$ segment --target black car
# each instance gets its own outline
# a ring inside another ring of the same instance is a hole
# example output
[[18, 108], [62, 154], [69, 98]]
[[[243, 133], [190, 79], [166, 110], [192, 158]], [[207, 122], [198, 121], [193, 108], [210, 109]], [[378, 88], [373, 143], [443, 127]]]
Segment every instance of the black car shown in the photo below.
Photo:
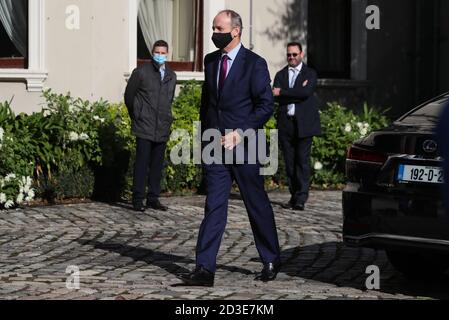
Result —
[[353, 144], [348, 153], [346, 169], [348, 182], [343, 194], [344, 234], [345, 245], [386, 250], [389, 260], [396, 269], [409, 276], [418, 276], [432, 274], [441, 274], [449, 268], [449, 219], [443, 207], [441, 188], [443, 183], [442, 159], [436, 137], [435, 131], [440, 114], [449, 99], [449, 92], [416, 108], [399, 119], [388, 128], [375, 132]]

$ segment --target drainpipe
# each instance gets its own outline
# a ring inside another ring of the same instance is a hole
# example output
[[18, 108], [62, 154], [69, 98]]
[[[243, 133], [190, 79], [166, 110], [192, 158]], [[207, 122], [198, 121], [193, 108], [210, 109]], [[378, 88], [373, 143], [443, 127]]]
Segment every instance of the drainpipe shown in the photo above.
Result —
[[250, 0], [250, 18], [249, 35], [250, 39], [249, 40], [249, 49], [252, 50], [254, 49], [253, 36], [253, 0]]

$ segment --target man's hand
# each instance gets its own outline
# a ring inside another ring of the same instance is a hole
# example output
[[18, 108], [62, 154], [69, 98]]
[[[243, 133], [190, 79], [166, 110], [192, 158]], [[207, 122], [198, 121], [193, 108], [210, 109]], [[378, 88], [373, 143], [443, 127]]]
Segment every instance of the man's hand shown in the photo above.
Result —
[[222, 138], [222, 146], [228, 150], [233, 150], [236, 146], [242, 142], [242, 138], [237, 131], [233, 131], [235, 132], [230, 133], [223, 137]]
[[281, 89], [279, 88], [274, 88], [273, 91], [273, 95], [276, 97], [280, 96]]

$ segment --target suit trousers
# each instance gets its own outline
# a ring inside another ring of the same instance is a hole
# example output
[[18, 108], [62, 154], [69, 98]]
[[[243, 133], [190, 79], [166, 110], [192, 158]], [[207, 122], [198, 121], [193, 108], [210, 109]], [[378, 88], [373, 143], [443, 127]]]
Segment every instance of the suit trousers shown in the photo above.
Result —
[[[161, 186], [160, 186], [164, 164], [166, 147], [167, 143], [158, 143], [143, 139], [137, 138], [136, 160], [134, 169], [133, 192], [133, 203], [141, 203], [145, 198], [150, 202], [154, 201], [159, 199], [161, 190]], [[148, 184], [148, 193], [145, 195], [146, 184]]]
[[294, 204], [300, 203], [305, 204], [309, 198], [309, 194], [311, 175], [311, 165], [310, 161], [313, 139], [313, 137], [308, 137], [302, 138], [298, 137], [297, 128], [298, 124], [295, 117], [290, 117], [285, 126], [279, 133], [280, 142], [284, 157], [290, 190]]
[[205, 210], [205, 216], [200, 229], [196, 252], [197, 266], [202, 267], [215, 274], [216, 268], [216, 261], [223, 235], [227, 224], [228, 204], [230, 194], [233, 181], [235, 179], [239, 187], [243, 201], [246, 207], [253, 233], [256, 246], [263, 263], [276, 263], [280, 262], [280, 250], [274, 214], [272, 207], [264, 186], [264, 177], [259, 173], [260, 166], [247, 164], [239, 165], [225, 165], [218, 164], [214, 165], [205, 165], [204, 167], [207, 183], [207, 196]]

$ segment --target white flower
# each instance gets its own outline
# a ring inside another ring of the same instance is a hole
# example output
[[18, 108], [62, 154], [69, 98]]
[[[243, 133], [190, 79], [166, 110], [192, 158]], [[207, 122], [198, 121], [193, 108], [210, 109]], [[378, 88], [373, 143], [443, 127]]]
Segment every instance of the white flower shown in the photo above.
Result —
[[33, 200], [35, 196], [35, 193], [33, 189], [31, 189], [27, 194], [26, 199], [25, 197], [25, 201], [29, 202]]
[[80, 133], [79, 140], [83, 141], [88, 140], [89, 140], [89, 136], [87, 134], [83, 133], [81, 135]]
[[69, 140], [73, 142], [75, 142], [79, 140], [79, 136], [78, 133], [74, 132], [70, 132], [69, 135]]
[[361, 128], [360, 131], [361, 136], [366, 136], [368, 133], [368, 129], [364, 127], [365, 128]]
[[14, 206], [14, 202], [10, 200], [8, 200], [5, 204], [5, 208], [8, 209], [12, 208]]
[[317, 171], [319, 171], [323, 169], [323, 164], [321, 162], [317, 161], [314, 166], [314, 169]]
[[100, 118], [100, 117], [96, 115], [95, 117], [94, 115], [93, 119], [96, 121], [100, 121], [98, 122], [104, 123], [105, 121], [105, 119], [104, 118]]
[[0, 193], [0, 204], [4, 204], [7, 200], [6, 195], [4, 193]]
[[363, 122], [365, 123], [357, 123], [357, 125], [359, 129], [361, 136], [366, 136], [368, 134], [370, 127], [369, 123]]
[[349, 133], [352, 132], [352, 128], [350, 124], [348, 124], [350, 123], [346, 124], [344, 131], [345, 129], [345, 132]]
[[16, 175], [14, 174], [9, 174], [5, 177], [4, 181], [5, 179], [5, 182], [9, 182], [14, 179], [16, 179]]
[[3, 139], [4, 133], [5, 132], [3, 128], [1, 126], [0, 128], [0, 141], [4, 140]]
[[25, 194], [29, 193], [31, 189], [30, 190], [30, 186], [26, 185], [27, 186], [21, 187], [23, 193]]
[[17, 204], [21, 204], [23, 202], [24, 198], [24, 197], [23, 193], [19, 193], [19, 195], [17, 197], [16, 202]]

